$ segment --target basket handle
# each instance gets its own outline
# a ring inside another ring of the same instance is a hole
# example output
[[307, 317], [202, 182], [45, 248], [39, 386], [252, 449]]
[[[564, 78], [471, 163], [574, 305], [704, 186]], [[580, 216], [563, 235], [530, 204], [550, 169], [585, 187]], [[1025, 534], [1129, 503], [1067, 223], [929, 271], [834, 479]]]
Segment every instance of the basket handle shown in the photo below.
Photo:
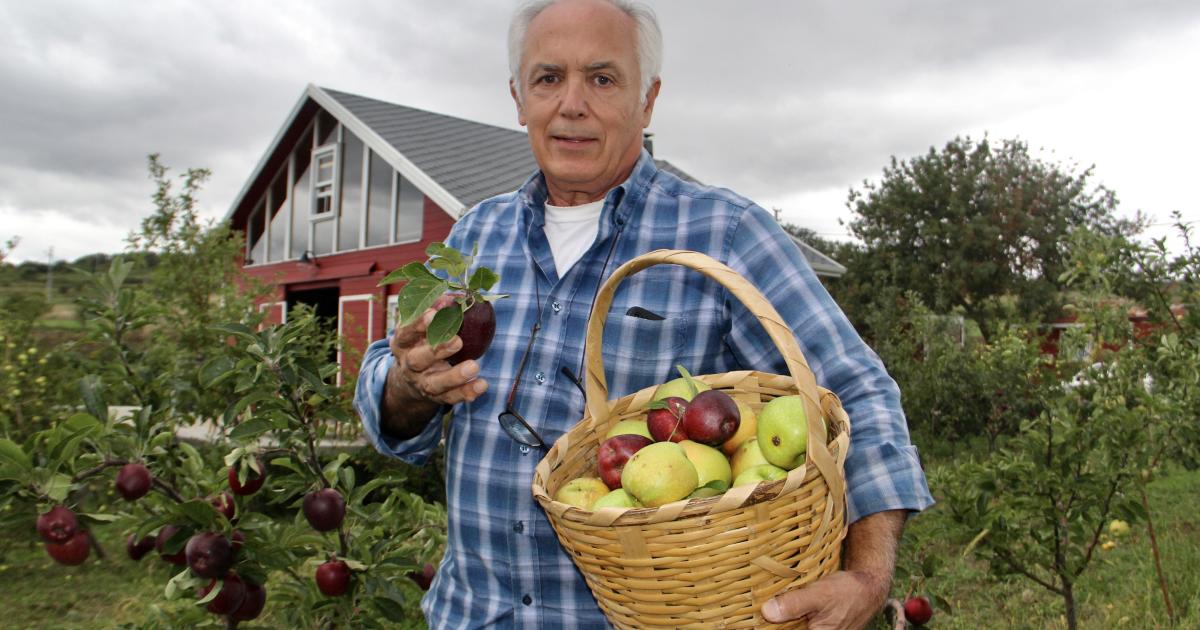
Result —
[[[604, 326], [617, 288], [626, 277], [655, 265], [668, 264], [683, 266], [701, 273], [722, 285], [755, 315], [781, 353], [800, 394], [806, 411], [808, 426], [808, 456], [835, 492], [841, 493], [844, 482], [837, 462], [827, 447], [828, 436], [823, 416], [819, 390], [815, 378], [791, 330], [776, 310], [757, 288], [732, 269], [704, 254], [692, 251], [660, 249], [638, 256], [616, 269], [599, 290], [588, 321], [585, 350], [585, 392], [586, 404], [594, 426], [606, 422], [610, 414], [607, 385], [603, 366], [602, 343]], [[844, 458], [845, 445], [839, 451], [837, 460]]]

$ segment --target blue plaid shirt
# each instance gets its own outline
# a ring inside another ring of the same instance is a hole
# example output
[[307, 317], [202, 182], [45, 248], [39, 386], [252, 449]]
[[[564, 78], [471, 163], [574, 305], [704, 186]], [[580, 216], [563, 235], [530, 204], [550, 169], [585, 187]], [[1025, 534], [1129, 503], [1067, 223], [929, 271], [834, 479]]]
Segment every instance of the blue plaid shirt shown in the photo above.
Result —
[[[726, 264], [757, 286], [793, 328], [819, 383], [838, 393], [852, 421], [852, 441], [846, 465], [850, 521], [881, 510], [921, 510], [932, 504], [915, 448], [911, 446], [897, 388], [875, 353], [865, 345], [817, 279], [797, 247], [766, 210], [727, 190], [690, 184], [660, 169], [644, 151], [628, 180], [607, 194], [596, 240], [582, 258], [561, 278], [543, 230], [546, 188], [540, 172], [515, 192], [486, 200], [465, 214], [452, 230], [447, 243], [465, 252], [478, 242], [478, 263], [497, 271], [501, 279], [492, 291], [512, 296], [495, 302], [497, 329], [493, 343], [479, 363], [490, 390], [476, 401], [455, 406], [446, 441], [449, 530], [446, 554], [422, 606], [431, 627], [603, 628], [608, 627], [584, 580], [560, 546], [548, 521], [531, 494], [532, 475], [541, 453], [511, 441], [497, 421], [541, 306], [541, 325], [514, 403], [525, 419], [551, 444], [584, 416], [584, 395], [561, 371], [563, 365], [580, 374], [586, 325], [596, 287], [617, 267], [640, 254], [663, 248], [700, 251]], [[611, 398], [619, 397], [673, 378], [680, 363], [697, 375], [747, 369], [786, 374], [782, 358], [753, 315], [716, 283], [684, 267], [659, 265], [627, 278], [617, 290], [604, 333], [603, 356]], [[424, 463], [442, 437], [442, 422], [433, 421], [418, 437], [402, 441], [380, 433], [378, 412], [388, 369], [394, 363], [385, 338], [370, 345], [363, 362], [354, 401], [368, 437], [379, 451], [414, 464]], [[624, 315], [630, 306], [640, 306], [666, 318], [658, 322]], [[604, 265], [614, 238], [613, 260]]]

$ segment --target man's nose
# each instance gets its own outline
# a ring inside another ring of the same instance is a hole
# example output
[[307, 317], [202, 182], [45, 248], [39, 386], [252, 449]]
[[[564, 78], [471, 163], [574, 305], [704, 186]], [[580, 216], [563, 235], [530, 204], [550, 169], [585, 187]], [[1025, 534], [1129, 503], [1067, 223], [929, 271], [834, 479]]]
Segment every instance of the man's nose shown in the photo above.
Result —
[[577, 78], [568, 78], [563, 90], [559, 110], [560, 115], [569, 118], [581, 118], [587, 115], [587, 93], [585, 80]]

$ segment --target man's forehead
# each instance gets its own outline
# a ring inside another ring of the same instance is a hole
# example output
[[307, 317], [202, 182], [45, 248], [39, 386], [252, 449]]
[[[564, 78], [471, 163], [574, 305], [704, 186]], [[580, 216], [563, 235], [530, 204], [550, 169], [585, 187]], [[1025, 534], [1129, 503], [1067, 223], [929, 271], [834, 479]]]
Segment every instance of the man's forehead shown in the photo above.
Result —
[[618, 67], [635, 61], [636, 24], [632, 18], [611, 4], [601, 3], [601, 7], [572, 6], [570, 10], [550, 12], [558, 8], [567, 9], [566, 2], [561, 5], [553, 5], [534, 19], [525, 35], [523, 55], [524, 64], [539, 66], [546, 64], [560, 65], [569, 64], [572, 68], [582, 66], [588, 69], [604, 67]]

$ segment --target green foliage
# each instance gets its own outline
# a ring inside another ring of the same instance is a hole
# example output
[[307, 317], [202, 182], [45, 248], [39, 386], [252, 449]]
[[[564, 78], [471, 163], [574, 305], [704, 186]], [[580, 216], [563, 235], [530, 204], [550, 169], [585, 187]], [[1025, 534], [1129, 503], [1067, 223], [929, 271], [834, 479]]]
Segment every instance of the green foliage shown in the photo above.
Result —
[[[406, 283], [397, 296], [398, 326], [408, 326], [448, 292], [454, 292], [457, 308], [440, 308], [428, 326], [426, 335], [429, 345], [436, 346], [453, 338], [461, 327], [464, 313], [478, 301], [493, 301], [507, 296], [486, 294], [500, 277], [487, 267], [473, 267], [475, 253], [466, 255], [440, 242], [434, 242], [427, 247], [428, 260], [424, 263], [411, 262], [393, 271], [380, 281], [379, 286], [401, 282]], [[435, 272], [441, 272], [449, 279], [444, 279]]]

